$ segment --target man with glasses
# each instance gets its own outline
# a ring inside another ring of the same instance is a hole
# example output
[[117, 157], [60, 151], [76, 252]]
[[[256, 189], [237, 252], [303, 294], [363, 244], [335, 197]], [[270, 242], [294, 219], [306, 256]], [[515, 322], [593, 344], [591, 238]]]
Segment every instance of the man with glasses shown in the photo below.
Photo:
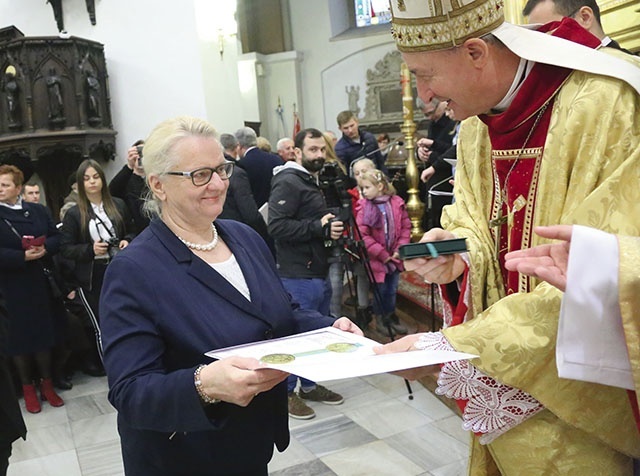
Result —
[[[331, 295], [331, 287], [328, 278], [329, 264], [325, 240], [339, 239], [344, 228], [342, 222], [334, 220], [334, 215], [329, 212], [323, 195], [318, 183], [318, 175], [324, 164], [326, 156], [326, 143], [321, 132], [316, 129], [306, 129], [295, 135], [295, 147], [296, 159], [274, 169], [269, 205], [269, 232], [275, 241], [278, 271], [285, 289], [302, 308], [319, 311], [323, 315], [329, 315]], [[289, 416], [298, 419], [309, 419], [315, 416], [314, 410], [307, 405], [304, 400], [336, 405], [343, 402], [343, 397], [309, 380], [301, 379], [300, 391], [295, 393], [298, 377], [290, 376], [288, 382], [289, 404]]]

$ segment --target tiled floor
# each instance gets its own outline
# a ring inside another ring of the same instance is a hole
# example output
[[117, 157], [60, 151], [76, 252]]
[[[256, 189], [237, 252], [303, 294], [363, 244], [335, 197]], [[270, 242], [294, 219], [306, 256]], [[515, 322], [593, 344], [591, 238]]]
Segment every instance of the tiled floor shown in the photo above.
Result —
[[[399, 378], [385, 374], [376, 376], [330, 382], [325, 385], [345, 396], [345, 402], [337, 407], [312, 403], [318, 416], [308, 421], [290, 420], [292, 436], [291, 446], [283, 453], [276, 453], [269, 466], [270, 474], [277, 476], [293, 475], [297, 476], [416, 475], [456, 476], [465, 474], [469, 435], [461, 429], [461, 421], [454, 413], [418, 383], [413, 383], [414, 399], [410, 401], [404, 382]], [[27, 442], [20, 440], [14, 444], [8, 476], [114, 476], [123, 474], [116, 423], [116, 413], [107, 400], [107, 378], [95, 378], [76, 374], [73, 390], [60, 393], [66, 402], [63, 407], [53, 408], [45, 403], [41, 413], [33, 415], [23, 411], [29, 432]]]

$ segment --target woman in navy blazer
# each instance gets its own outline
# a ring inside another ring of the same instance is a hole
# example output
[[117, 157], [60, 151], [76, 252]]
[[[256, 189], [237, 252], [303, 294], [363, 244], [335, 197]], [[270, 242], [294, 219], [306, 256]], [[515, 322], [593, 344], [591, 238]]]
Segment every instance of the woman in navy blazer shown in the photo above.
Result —
[[[24, 179], [23, 173], [16, 166], [5, 164], [0, 166], [0, 289], [6, 298], [6, 304], [9, 317], [8, 325], [7, 354], [11, 357], [21, 381], [26, 410], [33, 414], [41, 411], [40, 400], [46, 400], [53, 406], [58, 407], [65, 404], [52, 386], [52, 349], [56, 342], [57, 332], [64, 328], [64, 308], [59, 296], [54, 296], [45, 273], [52, 273], [53, 267], [52, 257], [60, 249], [60, 235], [47, 209], [42, 205], [23, 201], [20, 196]], [[27, 243], [29, 235], [36, 243]], [[37, 242], [40, 237], [45, 237], [44, 243]], [[40, 396], [36, 395], [39, 388]]]
[[277, 275], [273, 258], [263, 240], [249, 226], [230, 220], [215, 220], [221, 211], [233, 165], [226, 162], [212, 126], [195, 118], [180, 117], [157, 125], [145, 143], [144, 167], [153, 199], [146, 205], [157, 206], [158, 218], [112, 261], [105, 277], [100, 310], [106, 368], [110, 386], [109, 399], [116, 408], [126, 475], [266, 475], [274, 444], [282, 452], [289, 442], [285, 373], [271, 369], [256, 371], [257, 360], [235, 357], [212, 362], [203, 353], [212, 349], [284, 336], [329, 325], [361, 333], [346, 317], [338, 320], [293, 306]]

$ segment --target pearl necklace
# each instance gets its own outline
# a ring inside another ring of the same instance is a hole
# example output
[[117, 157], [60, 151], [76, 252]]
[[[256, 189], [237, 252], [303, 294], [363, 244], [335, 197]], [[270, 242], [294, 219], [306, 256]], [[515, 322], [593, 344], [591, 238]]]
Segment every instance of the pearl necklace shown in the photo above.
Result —
[[181, 242], [185, 244], [188, 248], [199, 251], [211, 251], [217, 246], [218, 242], [218, 234], [215, 226], [212, 222], [213, 240], [207, 244], [198, 244], [190, 242], [177, 235], [176, 235]]

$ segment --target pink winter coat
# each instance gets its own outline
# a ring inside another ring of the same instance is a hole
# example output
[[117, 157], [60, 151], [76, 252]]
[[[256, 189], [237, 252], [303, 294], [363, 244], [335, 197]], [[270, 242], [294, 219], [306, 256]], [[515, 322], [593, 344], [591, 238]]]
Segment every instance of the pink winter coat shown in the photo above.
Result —
[[[369, 260], [375, 281], [378, 283], [384, 282], [387, 271], [384, 261], [398, 251], [399, 246], [410, 242], [411, 228], [411, 222], [407, 212], [405, 203], [403, 199], [397, 195], [393, 195], [389, 201], [394, 218], [395, 236], [393, 243], [390, 243], [390, 249], [386, 250], [386, 243], [384, 227], [374, 228], [368, 226], [363, 223], [363, 210], [367, 199], [360, 199], [358, 203], [359, 207], [356, 216], [356, 221], [368, 252]], [[405, 270], [400, 260], [394, 262], [397, 266], [399, 271]]]

